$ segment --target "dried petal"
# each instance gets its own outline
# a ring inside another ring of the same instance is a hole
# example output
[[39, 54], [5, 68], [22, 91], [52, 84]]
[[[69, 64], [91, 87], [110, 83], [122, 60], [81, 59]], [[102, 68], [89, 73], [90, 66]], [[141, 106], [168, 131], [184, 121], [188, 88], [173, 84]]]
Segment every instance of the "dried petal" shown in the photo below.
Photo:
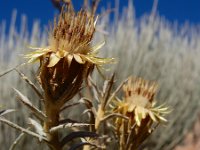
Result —
[[49, 62], [49, 63], [47, 67], [53, 67], [54, 66], [59, 62], [60, 58], [57, 56], [55, 56], [57, 55], [53, 53], [50, 55]]
[[80, 64], [84, 64], [86, 62], [79, 56], [81, 55], [75, 54], [73, 56], [76, 61]]

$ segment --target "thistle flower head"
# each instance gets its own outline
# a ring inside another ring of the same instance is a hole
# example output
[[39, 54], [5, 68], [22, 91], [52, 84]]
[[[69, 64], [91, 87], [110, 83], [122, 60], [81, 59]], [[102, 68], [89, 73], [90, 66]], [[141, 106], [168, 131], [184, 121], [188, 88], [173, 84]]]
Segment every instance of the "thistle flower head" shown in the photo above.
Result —
[[135, 78], [129, 78], [128, 82], [127, 84], [123, 86], [124, 96], [123, 100], [117, 102], [115, 111], [127, 116], [130, 118], [130, 125], [132, 125], [136, 124], [138, 127], [141, 126], [142, 122], [143, 121], [148, 118], [148, 120], [152, 122], [156, 122], [167, 121], [163, 116], [167, 112], [168, 108], [163, 107], [163, 105], [156, 107], [155, 106], [155, 102], [154, 97], [156, 93], [157, 88], [157, 84], [155, 83], [151, 83], [140, 78], [139, 79]]
[[105, 58], [101, 58], [97, 57], [98, 50], [102, 47], [104, 43], [100, 44], [96, 46], [91, 46], [92, 39], [95, 32], [95, 28], [97, 19], [93, 16], [88, 16], [86, 10], [81, 10], [76, 13], [69, 5], [68, 7], [63, 7], [62, 11], [57, 21], [55, 18], [54, 22], [54, 26], [50, 32], [48, 42], [48, 46], [44, 48], [33, 48], [37, 50], [24, 56], [29, 59], [29, 62], [33, 62], [39, 60], [41, 64], [40, 71], [40, 81], [44, 89], [49, 95], [55, 99], [57, 99], [63, 95], [65, 91], [68, 91], [68, 95], [67, 99], [69, 99], [75, 95], [79, 89], [84, 78], [88, 76], [92, 71], [95, 65], [102, 65], [110, 62], [114, 59]]
[[57, 19], [54, 20], [54, 26], [49, 33], [48, 46], [44, 48], [32, 48], [37, 50], [33, 52], [24, 56], [27, 58], [29, 58], [29, 62], [33, 62], [42, 58], [48, 58], [48, 67], [52, 67], [56, 65], [60, 60], [64, 58], [71, 62], [73, 58], [80, 64], [84, 64], [87, 62], [89, 62], [93, 64], [100, 65], [107, 63], [113, 60], [114, 59], [110, 58], [112, 59], [100, 58], [95, 55], [97, 54], [99, 49], [104, 45], [104, 42], [100, 44], [95, 46], [91, 46], [91, 42], [94, 34], [95, 32], [95, 28], [97, 20], [98, 17], [95, 18], [94, 16], [88, 16], [86, 11], [82, 10], [76, 13], [71, 7], [69, 8], [63, 8], [63, 9], [57, 21]]

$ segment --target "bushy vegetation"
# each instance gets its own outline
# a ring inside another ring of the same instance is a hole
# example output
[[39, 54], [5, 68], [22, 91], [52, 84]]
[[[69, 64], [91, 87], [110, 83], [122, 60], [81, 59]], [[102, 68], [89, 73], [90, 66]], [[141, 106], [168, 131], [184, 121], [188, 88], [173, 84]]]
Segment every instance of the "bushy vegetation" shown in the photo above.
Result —
[[[148, 139], [143, 146], [152, 149], [172, 149], [176, 144], [180, 142], [184, 135], [188, 130], [197, 116], [199, 105], [199, 78], [200, 70], [198, 66], [198, 59], [199, 55], [198, 48], [200, 47], [199, 42], [200, 37], [198, 31], [194, 26], [193, 28], [185, 27], [177, 28], [159, 16], [154, 16], [154, 14], [143, 16], [140, 20], [136, 20], [134, 14], [134, 10], [131, 3], [126, 9], [121, 17], [116, 16], [117, 19], [112, 23], [109, 22], [109, 18], [105, 16], [99, 20], [97, 27], [100, 33], [95, 34], [95, 41], [102, 41], [103, 37], [101, 31], [110, 33], [106, 37], [106, 44], [101, 50], [101, 55], [106, 58], [111, 56], [117, 58], [118, 62], [110, 72], [115, 71], [116, 85], [131, 75], [138, 76], [150, 80], [157, 81], [160, 90], [156, 98], [161, 103], [165, 103], [173, 108], [172, 112], [168, 117], [169, 122], [165, 127], [157, 128], [155, 132]], [[9, 34], [5, 34], [6, 23], [2, 23], [0, 27], [0, 61], [1, 73], [23, 62], [19, 54], [27, 53], [27, 45], [38, 47], [42, 47], [47, 44], [47, 34], [40, 27], [38, 22], [34, 23], [32, 32], [28, 33], [26, 26], [26, 18], [22, 17], [21, 31], [16, 31], [15, 24], [16, 15], [15, 13], [9, 30]], [[37, 106], [41, 107], [40, 102], [36, 100], [37, 96], [27, 84], [20, 77], [19, 73], [16, 71], [0, 78], [0, 87], [1, 93], [0, 104], [3, 104], [3, 108], [15, 108], [18, 112], [8, 115], [9, 119], [21, 126], [27, 126], [25, 118], [31, 117], [23, 107], [15, 101], [15, 95], [12, 91], [11, 87], [18, 89], [25, 95], [31, 98], [33, 104]], [[4, 125], [0, 123], [1, 129], [0, 144], [3, 149], [8, 149], [19, 133], [12, 130]], [[24, 137], [17, 146], [18, 149], [37, 149], [42, 147], [43, 145], [34, 144], [38, 141], [31, 142], [31, 138]], [[27, 65], [19, 68], [32, 80], [36, 81], [35, 72], [38, 66], [34, 66], [31, 70], [32, 65]], [[67, 116], [77, 116], [72, 111]], [[95, 72], [94, 81], [99, 78]], [[97, 82], [98, 87], [102, 86], [102, 82]]]

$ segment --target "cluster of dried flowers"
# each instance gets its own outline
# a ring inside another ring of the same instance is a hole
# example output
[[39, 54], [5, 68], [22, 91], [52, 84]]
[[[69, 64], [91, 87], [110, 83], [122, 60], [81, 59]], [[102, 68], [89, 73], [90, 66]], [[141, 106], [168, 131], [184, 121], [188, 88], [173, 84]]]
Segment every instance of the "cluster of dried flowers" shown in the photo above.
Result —
[[[47, 47], [43, 48], [32, 48], [36, 50], [26, 56], [30, 62], [40, 61], [38, 80], [42, 88], [41, 92], [30, 80], [24, 78], [31, 86], [39, 97], [43, 105], [41, 110], [34, 106], [29, 99], [20, 92], [15, 89], [19, 100], [33, 113], [34, 119], [30, 118], [30, 124], [34, 127], [29, 129], [25, 129], [6, 119], [2, 116], [14, 110], [4, 110], [0, 112], [0, 121], [22, 132], [32, 136], [47, 144], [49, 148], [54, 150], [69, 149], [76, 149], [81, 147], [85, 150], [94, 149], [110, 149], [131, 150], [139, 148], [143, 141], [150, 135], [157, 125], [167, 121], [163, 116], [168, 112], [168, 108], [162, 106], [155, 106], [154, 97], [156, 93], [157, 85], [144, 80], [131, 77], [124, 81], [114, 90], [114, 74], [110, 79], [106, 80], [101, 91], [91, 78], [91, 74], [94, 69], [106, 64], [114, 62], [112, 58], [101, 58], [97, 56], [98, 50], [102, 47], [104, 43], [94, 46], [91, 45], [95, 30], [97, 19], [94, 15], [83, 10], [76, 13], [70, 3], [69, 5], [63, 8], [58, 19], [54, 21], [54, 26], [49, 35], [49, 42]], [[80, 104], [86, 105], [82, 113], [87, 114], [87, 121], [83, 122], [76, 121], [76, 119], [62, 118], [60, 113]], [[81, 91], [85, 80], [85, 88], [91, 94], [83, 97], [77, 102], [71, 102], [70, 100]], [[117, 96], [121, 89], [123, 94], [122, 99]], [[20, 71], [16, 69], [23, 78], [24, 76]], [[62, 129], [68, 129], [66, 132]]]

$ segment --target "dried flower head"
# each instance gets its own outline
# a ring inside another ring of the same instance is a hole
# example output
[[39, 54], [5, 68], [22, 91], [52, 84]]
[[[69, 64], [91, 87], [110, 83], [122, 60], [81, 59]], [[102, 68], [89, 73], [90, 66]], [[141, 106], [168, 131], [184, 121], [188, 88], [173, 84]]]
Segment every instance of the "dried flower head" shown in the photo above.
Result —
[[123, 114], [124, 115], [128, 116], [130, 119], [130, 125], [132, 125], [136, 124], [137, 126], [141, 126], [142, 121], [148, 118], [152, 121], [155, 122], [167, 121], [163, 116], [164, 114], [168, 112], [168, 108], [166, 108], [162, 106], [155, 107], [155, 104], [154, 97], [156, 93], [157, 88], [157, 84], [155, 83], [151, 83], [140, 78], [139, 79], [130, 77], [127, 84], [123, 86], [124, 95], [125, 95], [122, 101], [117, 101], [116, 108], [115, 112], [116, 111]]
[[[162, 116], [167, 113], [168, 113], [168, 108], [162, 106], [155, 107], [155, 102], [154, 97], [156, 93], [157, 88], [157, 84], [155, 83], [151, 83], [140, 78], [136, 78], [130, 77], [128, 80], [127, 84], [123, 86], [123, 88], [124, 96], [122, 100], [116, 99], [114, 108], [114, 112], [120, 114], [124, 116], [129, 119], [117, 118], [114, 120], [115, 124], [115, 130], [116, 134], [119, 139], [120, 150], [121, 149], [137, 149], [139, 145], [143, 142], [158, 124], [164, 121], [164, 122], [168, 121]], [[158, 123], [156, 124], [153, 123]]]
[[96, 46], [91, 46], [91, 42], [95, 31], [95, 26], [98, 19], [93, 16], [88, 16], [86, 11], [82, 10], [76, 13], [70, 5], [67, 7], [63, 7], [63, 8], [58, 20], [54, 19], [54, 26], [52, 30], [49, 35], [48, 46], [44, 48], [33, 48], [37, 50], [25, 56], [29, 58], [29, 62], [33, 62], [39, 59], [41, 64], [40, 71], [40, 81], [44, 89], [49, 94], [55, 99], [61, 96], [62, 97], [65, 91], [68, 91], [68, 96], [65, 96], [65, 99], [69, 99], [75, 95], [79, 89], [82, 82], [84, 78], [88, 76], [88, 74], [92, 72], [94, 66], [99, 65], [105, 64], [110, 62], [114, 59], [104, 58], [100, 58], [96, 56], [99, 49], [105, 44], [103, 43]]

